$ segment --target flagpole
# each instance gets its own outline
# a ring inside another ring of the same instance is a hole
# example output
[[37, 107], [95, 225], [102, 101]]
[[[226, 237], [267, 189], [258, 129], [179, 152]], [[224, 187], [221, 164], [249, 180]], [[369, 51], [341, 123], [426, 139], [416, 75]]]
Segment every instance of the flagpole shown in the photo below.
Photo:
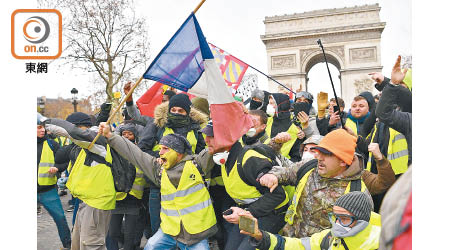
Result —
[[[294, 94], [295, 94], [295, 92], [291, 90], [291, 89], [274, 79], [270, 76], [257, 69], [249, 64], [239, 59], [242, 62], [246, 64], [251, 68], [255, 70], [265, 76], [271, 80], [275, 82], [286, 89]], [[212, 45], [215, 47], [229, 54], [232, 54], [220, 48], [215, 45]]]
[[[126, 96], [125, 96], [117, 107], [109, 117], [106, 123], [109, 124], [114, 116], [120, 109], [124, 104], [127, 99], [131, 96], [135, 89], [140, 83], [143, 79], [143, 76], [141, 76], [138, 81], [134, 84]], [[97, 141], [100, 136], [100, 131], [89, 145], [87, 149], [91, 149], [95, 142]], [[197, 6], [194, 10], [193, 13], [195, 14], [198, 10], [203, 4], [206, 0], [202, 0]]]
[[326, 65], [328, 72], [329, 78], [332, 86], [333, 94], [334, 92], [335, 101], [337, 105], [339, 111], [339, 115], [342, 126], [342, 128], [345, 124], [342, 118], [343, 118], [342, 111], [341, 113], [340, 108], [337, 95], [335, 89], [331, 74], [329, 68], [326, 56], [324, 49], [324, 48], [320, 39], [318, 39], [317, 42], [321, 49], [323, 53], [323, 55]]
[[197, 11], [202, 5], [206, 0], [202, 0], [194, 10], [193, 13], [195, 14]]
[[[114, 116], [121, 108], [124, 104], [126, 100], [130, 97], [135, 89], [140, 83], [143, 79], [143, 76], [141, 76], [138, 81], [134, 84], [128, 93], [122, 100], [120, 103], [109, 117], [107, 121], [105, 122], [109, 125], [111, 121]], [[91, 149], [94, 144], [98, 139], [100, 135], [100, 131], [89, 145], [87, 149]]]

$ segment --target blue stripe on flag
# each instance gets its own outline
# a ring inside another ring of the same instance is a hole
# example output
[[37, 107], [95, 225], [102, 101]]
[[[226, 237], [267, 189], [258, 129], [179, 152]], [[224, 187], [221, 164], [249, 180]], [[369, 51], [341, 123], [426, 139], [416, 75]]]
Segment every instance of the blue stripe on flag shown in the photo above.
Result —
[[164, 47], [153, 61], [143, 76], [145, 79], [149, 79], [160, 82], [180, 90], [187, 91], [198, 81], [204, 71], [204, 65], [203, 61], [210, 58], [214, 58], [197, 20], [194, 14], [191, 14], [185, 21]]

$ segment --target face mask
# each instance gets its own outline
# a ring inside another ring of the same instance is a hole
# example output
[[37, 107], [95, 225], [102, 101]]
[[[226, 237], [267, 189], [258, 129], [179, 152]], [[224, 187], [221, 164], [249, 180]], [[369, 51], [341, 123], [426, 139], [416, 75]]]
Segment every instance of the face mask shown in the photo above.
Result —
[[171, 127], [184, 127], [189, 125], [190, 123], [190, 119], [188, 115], [184, 115], [171, 113], [169, 111], [168, 116], [168, 125], [169, 123]]
[[246, 136], [249, 137], [254, 137], [256, 134], [256, 129], [255, 128], [251, 128], [247, 131]]
[[367, 227], [369, 223], [367, 221], [359, 220], [358, 220], [356, 224], [352, 227], [345, 227], [340, 224], [339, 221], [335, 222], [331, 222], [332, 226], [331, 231], [333, 236], [337, 237], [341, 237], [341, 238], [353, 236], [357, 234], [363, 230]]
[[216, 164], [221, 165], [225, 164], [225, 163], [227, 160], [229, 153], [230, 152], [225, 151], [224, 152], [220, 152], [213, 155], [213, 160]]
[[266, 113], [270, 116], [273, 117], [275, 114], [275, 108], [271, 105], [269, 104], [266, 109]]
[[251, 100], [250, 103], [250, 110], [256, 110], [261, 108], [262, 106], [262, 102], [257, 101], [253, 100]]
[[303, 152], [302, 159], [301, 157], [302, 161], [307, 161], [311, 160], [315, 158], [315, 155], [312, 153], [308, 151], [304, 151], [306, 152]]
[[351, 229], [350, 227], [345, 227], [340, 224], [338, 223], [340, 222], [331, 222], [332, 226], [331, 230], [333, 235], [333, 236], [338, 237], [342, 237], [346, 235]]
[[161, 158], [163, 158], [166, 160], [164, 164], [161, 166], [166, 170], [171, 168], [172, 167], [176, 164], [178, 155], [177, 152], [172, 149], [169, 150], [169, 151], [162, 155], [161, 154]]

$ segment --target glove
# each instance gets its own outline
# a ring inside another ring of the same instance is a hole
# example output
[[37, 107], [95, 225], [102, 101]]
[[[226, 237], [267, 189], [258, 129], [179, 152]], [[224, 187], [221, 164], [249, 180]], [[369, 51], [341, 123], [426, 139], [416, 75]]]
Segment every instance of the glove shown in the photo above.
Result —
[[103, 105], [102, 103], [100, 107], [101, 109], [101, 110], [109, 112], [111, 110], [112, 104], [110, 103], [103, 103]]
[[319, 92], [317, 96], [318, 114], [318, 118], [321, 119], [325, 117], [325, 111], [328, 105], [328, 93], [324, 92]]

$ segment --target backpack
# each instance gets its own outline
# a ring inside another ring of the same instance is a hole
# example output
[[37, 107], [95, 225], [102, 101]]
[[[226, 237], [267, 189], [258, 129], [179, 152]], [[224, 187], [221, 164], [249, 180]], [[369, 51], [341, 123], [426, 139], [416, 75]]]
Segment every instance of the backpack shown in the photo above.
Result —
[[[115, 188], [117, 192], [123, 192], [128, 193], [132, 188], [136, 175], [136, 170], [134, 166], [122, 157], [112, 148], [110, 148], [112, 159], [112, 163], [107, 162], [104, 158], [85, 149], [84, 149], [87, 155], [85, 160], [91, 159], [106, 165], [111, 168], [111, 172], [113, 177], [114, 183]], [[84, 164], [88, 166], [90, 164]]]

